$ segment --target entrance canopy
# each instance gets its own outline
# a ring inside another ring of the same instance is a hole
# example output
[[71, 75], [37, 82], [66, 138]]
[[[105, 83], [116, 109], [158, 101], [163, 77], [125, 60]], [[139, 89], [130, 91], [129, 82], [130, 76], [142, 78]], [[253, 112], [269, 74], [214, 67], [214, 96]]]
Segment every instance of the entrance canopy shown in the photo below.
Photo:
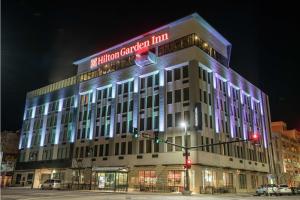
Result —
[[92, 171], [96, 171], [97, 173], [97, 171], [102, 172], [128, 172], [128, 168], [126, 167], [94, 167], [93, 166]]

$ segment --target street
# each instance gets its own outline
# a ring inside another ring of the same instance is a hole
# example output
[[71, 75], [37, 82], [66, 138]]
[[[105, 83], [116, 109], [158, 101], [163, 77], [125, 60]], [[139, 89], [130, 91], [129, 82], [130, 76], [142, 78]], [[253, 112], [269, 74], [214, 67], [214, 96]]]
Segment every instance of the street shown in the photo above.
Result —
[[51, 200], [70, 199], [74, 200], [78, 199], [83, 200], [96, 200], [107, 199], [111, 200], [115, 199], [122, 200], [141, 200], [145, 199], [158, 200], [162, 200], [162, 197], [164, 200], [175, 199], [183, 200], [190, 199], [195, 199], [216, 200], [220, 199], [225, 200], [238, 200], [242, 199], [245, 200], [258, 199], [256, 200], [273, 199], [283, 200], [288, 199], [299, 199], [299, 196], [273, 196], [269, 197], [261, 196], [259, 197], [248, 194], [230, 194], [214, 195], [198, 194], [190, 196], [182, 196], [181, 194], [165, 193], [142, 193], [138, 192], [134, 193], [114, 193], [95, 191], [68, 191], [46, 190], [40, 190], [24, 188], [7, 188], [5, 189], [1, 189], [1, 200], [47, 200], [45, 199]]

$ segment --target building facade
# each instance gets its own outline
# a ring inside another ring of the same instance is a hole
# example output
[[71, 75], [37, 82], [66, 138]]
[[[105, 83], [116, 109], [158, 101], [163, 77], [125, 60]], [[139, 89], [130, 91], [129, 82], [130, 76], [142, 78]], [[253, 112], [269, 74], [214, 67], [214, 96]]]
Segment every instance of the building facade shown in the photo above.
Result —
[[18, 156], [18, 143], [20, 135], [19, 131], [2, 131], [1, 134], [1, 139], [0, 154], [1, 152], [0, 159], [1, 174], [0, 179], [0, 186], [3, 187], [10, 186], [12, 183], [13, 173]]
[[281, 121], [271, 122], [272, 134], [272, 143], [274, 147], [273, 152], [274, 150], [274, 155], [276, 174], [278, 182], [282, 184], [287, 184], [291, 186], [300, 186], [300, 132], [295, 129], [289, 130], [288, 131], [286, 123]]
[[[143, 134], [151, 135], [158, 130], [160, 138], [179, 145], [184, 144], [184, 131], [179, 125], [181, 121], [186, 121], [188, 125], [187, 145], [194, 146], [234, 140], [235, 138], [247, 139], [252, 132], [259, 132], [262, 136], [260, 145], [255, 145], [245, 142], [200, 148], [191, 152], [192, 167], [190, 171], [190, 186], [193, 192], [210, 192], [219, 188], [226, 188], [230, 191], [247, 192], [252, 191], [260, 184], [267, 183], [270, 170], [269, 160], [270, 116], [268, 96], [229, 67], [231, 44], [196, 13], [73, 63], [78, 67], [77, 74], [73, 77], [30, 92], [27, 95], [20, 145], [20, 158], [15, 177], [16, 185], [30, 174], [34, 187], [38, 187], [41, 182], [50, 177], [62, 179], [70, 187], [115, 190], [172, 191], [181, 191], [184, 184], [184, 158], [181, 149], [164, 143], [156, 144], [151, 140], [144, 138]], [[136, 139], [132, 137], [133, 128], [137, 128], [141, 136]]]

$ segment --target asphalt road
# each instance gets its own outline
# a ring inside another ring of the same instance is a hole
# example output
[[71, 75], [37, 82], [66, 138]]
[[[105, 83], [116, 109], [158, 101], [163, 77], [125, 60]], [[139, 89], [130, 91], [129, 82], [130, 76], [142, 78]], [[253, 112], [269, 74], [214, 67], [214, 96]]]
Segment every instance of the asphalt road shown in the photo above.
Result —
[[180, 194], [166, 193], [160, 194], [162, 193], [112, 193], [96, 191], [68, 191], [46, 190], [41, 190], [22, 188], [8, 188], [4, 189], [1, 189], [1, 200], [63, 200], [103, 200], [101, 199], [110, 200], [144, 200], [148, 199], [155, 200], [168, 200], [172, 199], [185, 200], [191, 199], [192, 200], [196, 199], [199, 200], [203, 199], [208, 200], [255, 200], [273, 199], [280, 200], [291, 199], [299, 200], [300, 196], [270, 196], [272, 197], [259, 196], [259, 197], [248, 194], [233, 194], [211, 195], [201, 195], [183, 196]]

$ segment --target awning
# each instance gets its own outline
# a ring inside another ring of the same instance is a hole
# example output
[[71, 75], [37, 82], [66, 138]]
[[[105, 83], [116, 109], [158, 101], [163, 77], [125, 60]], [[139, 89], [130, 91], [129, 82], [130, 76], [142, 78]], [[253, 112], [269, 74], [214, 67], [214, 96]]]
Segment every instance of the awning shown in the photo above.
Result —
[[93, 166], [92, 171], [96, 171], [97, 173], [97, 171], [102, 172], [128, 172], [128, 168], [126, 167], [94, 167]]

